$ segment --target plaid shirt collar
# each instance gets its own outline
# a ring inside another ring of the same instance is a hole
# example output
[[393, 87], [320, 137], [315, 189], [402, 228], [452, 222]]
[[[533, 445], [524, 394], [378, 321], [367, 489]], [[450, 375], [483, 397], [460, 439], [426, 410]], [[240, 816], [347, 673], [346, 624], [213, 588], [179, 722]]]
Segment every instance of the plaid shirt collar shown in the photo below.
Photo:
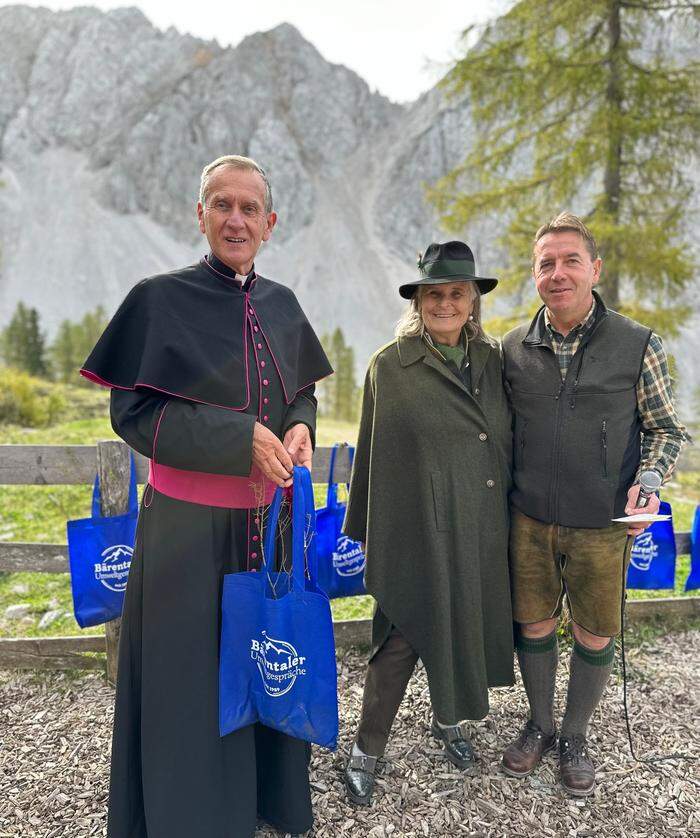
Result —
[[[573, 340], [574, 336], [581, 336], [590, 328], [594, 321], [596, 308], [596, 300], [594, 298], [591, 306], [585, 318], [579, 324], [572, 328], [566, 338]], [[566, 339], [562, 334], [555, 329], [551, 322], [548, 309], [545, 306], [544, 313], [544, 320], [547, 332], [550, 338], [559, 340]]]

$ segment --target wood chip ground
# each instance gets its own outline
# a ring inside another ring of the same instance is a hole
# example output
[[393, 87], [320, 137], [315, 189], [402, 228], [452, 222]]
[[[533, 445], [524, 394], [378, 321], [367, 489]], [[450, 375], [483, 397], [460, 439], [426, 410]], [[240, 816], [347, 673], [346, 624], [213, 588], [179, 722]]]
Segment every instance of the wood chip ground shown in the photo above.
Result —
[[[399, 713], [371, 808], [355, 808], [346, 801], [342, 779], [345, 754], [358, 722], [365, 657], [353, 650], [340, 657], [341, 739], [336, 754], [313, 748], [312, 783], [316, 827], [307, 835], [319, 838], [362, 836], [369, 838], [450, 836], [488, 838], [532, 836], [584, 838], [659, 838], [700, 835], [700, 739], [698, 732], [700, 701], [697, 678], [700, 644], [700, 631], [670, 635], [628, 651], [631, 721], [638, 755], [645, 756], [683, 752], [697, 761], [675, 759], [653, 766], [635, 763], [629, 754], [622, 710], [622, 687], [619, 675], [611, 680], [602, 703], [594, 717], [589, 739], [598, 770], [596, 794], [583, 801], [567, 797], [558, 785], [556, 757], [548, 756], [533, 776], [522, 780], [509, 779], [498, 770], [501, 750], [516, 734], [525, 710], [522, 687], [493, 691], [491, 716], [473, 725], [473, 740], [481, 756], [482, 773], [469, 779], [450, 766], [429, 734], [430, 710], [425, 672], [418, 668]], [[0, 672], [0, 838], [84, 838], [106, 835], [106, 801], [113, 693], [98, 674]], [[558, 718], [567, 677], [566, 655], [562, 656], [558, 686]], [[274, 833], [261, 827], [256, 838], [270, 838]]]

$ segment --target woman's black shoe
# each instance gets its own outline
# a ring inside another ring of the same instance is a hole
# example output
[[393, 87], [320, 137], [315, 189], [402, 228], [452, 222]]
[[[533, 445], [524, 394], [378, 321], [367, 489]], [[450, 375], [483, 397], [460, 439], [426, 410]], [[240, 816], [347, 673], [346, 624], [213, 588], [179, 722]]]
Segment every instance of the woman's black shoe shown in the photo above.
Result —
[[463, 731], [460, 726], [441, 727], [433, 720], [431, 728], [432, 735], [443, 743], [446, 756], [457, 768], [470, 773], [477, 772], [478, 761], [470, 741]]
[[361, 754], [355, 755], [351, 753], [345, 769], [345, 780], [347, 792], [351, 801], [358, 805], [370, 805], [371, 797], [375, 782], [375, 774], [377, 758]]

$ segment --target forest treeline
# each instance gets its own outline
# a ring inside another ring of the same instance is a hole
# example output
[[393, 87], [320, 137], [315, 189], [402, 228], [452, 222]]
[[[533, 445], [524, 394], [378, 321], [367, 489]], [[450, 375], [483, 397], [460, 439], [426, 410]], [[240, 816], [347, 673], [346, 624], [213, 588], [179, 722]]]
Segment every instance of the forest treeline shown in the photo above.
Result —
[[[0, 333], [0, 354], [7, 368], [50, 382], [58, 382], [64, 384], [93, 386], [78, 374], [79, 370], [107, 324], [107, 316], [103, 307], [99, 306], [76, 321], [63, 319], [53, 340], [49, 341], [41, 325], [39, 311], [20, 302], [7, 326]], [[336, 374], [318, 384], [319, 413], [325, 417], [353, 423], [358, 419], [360, 393], [355, 374], [355, 355], [352, 346], [348, 345], [341, 329], [337, 328], [333, 333], [322, 336], [322, 343]]]
[[40, 317], [37, 310], [20, 302], [7, 326], [0, 332], [0, 353], [6, 366], [41, 378], [64, 383], [77, 384], [81, 381], [78, 371], [107, 324], [107, 315], [102, 305], [87, 313], [78, 321], [62, 320], [53, 342], [48, 342], [40, 323]]

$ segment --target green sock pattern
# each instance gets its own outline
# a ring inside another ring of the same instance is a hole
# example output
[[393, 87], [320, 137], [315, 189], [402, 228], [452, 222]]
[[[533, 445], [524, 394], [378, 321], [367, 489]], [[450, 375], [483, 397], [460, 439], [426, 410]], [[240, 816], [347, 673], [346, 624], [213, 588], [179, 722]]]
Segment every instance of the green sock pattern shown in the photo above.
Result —
[[590, 664], [596, 666], [606, 666], [613, 662], [615, 649], [615, 641], [612, 637], [607, 645], [599, 650], [592, 650], [578, 643], [578, 641], [574, 641], [573, 652], [578, 655], [585, 661]]
[[520, 651], [533, 654], [544, 653], [551, 651], [557, 643], [556, 632], [552, 632], [551, 634], [541, 638], [529, 638], [519, 633], [516, 643], [517, 649]]

